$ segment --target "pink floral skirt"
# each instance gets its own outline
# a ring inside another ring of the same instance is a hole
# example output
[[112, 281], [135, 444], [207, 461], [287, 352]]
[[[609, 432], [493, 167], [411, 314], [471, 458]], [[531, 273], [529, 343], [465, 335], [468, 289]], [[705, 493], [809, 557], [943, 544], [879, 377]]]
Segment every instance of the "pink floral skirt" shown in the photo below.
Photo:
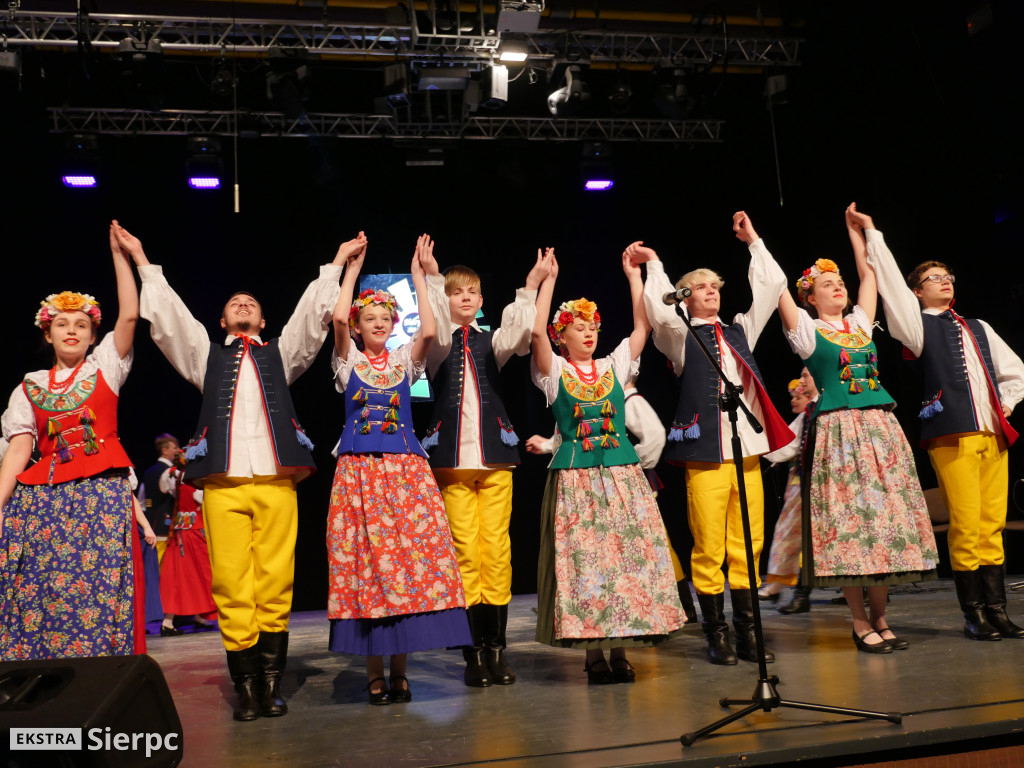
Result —
[[814, 586], [852, 586], [899, 583], [933, 578], [939, 556], [911, 451], [902, 430], [892, 413], [878, 408], [840, 410], [820, 414], [816, 421], [813, 459], [809, 481], [809, 536], [805, 534], [804, 556], [813, 560]]
[[328, 514], [327, 539], [329, 566], [328, 619], [375, 619], [465, 607], [461, 575], [442, 498], [426, 459], [412, 454], [342, 454], [338, 459]]
[[674, 577], [666, 532], [648, 481], [637, 464], [617, 466], [558, 470], [550, 473], [542, 511], [542, 535], [539, 572], [539, 611], [537, 640], [558, 646], [607, 647], [656, 644], [681, 628], [685, 618]]
[[799, 464], [797, 460], [791, 467], [788, 475], [782, 510], [776, 523], [768, 560], [768, 581], [793, 586], [797, 584], [800, 569], [801, 551], [801, 538], [802, 499]]

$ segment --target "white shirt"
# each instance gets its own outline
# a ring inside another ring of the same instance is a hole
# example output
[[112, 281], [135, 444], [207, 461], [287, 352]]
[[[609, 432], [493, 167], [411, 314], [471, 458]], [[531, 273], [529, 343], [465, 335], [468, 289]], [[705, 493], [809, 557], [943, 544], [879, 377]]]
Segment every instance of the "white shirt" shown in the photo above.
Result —
[[[175, 369], [202, 392], [211, 341], [205, 327], [194, 318], [178, 295], [171, 289], [158, 264], [139, 267], [142, 286], [140, 302], [142, 317], [150, 321], [152, 338]], [[231, 423], [230, 456], [226, 476], [243, 478], [305, 472], [303, 468], [282, 468], [276, 462], [255, 367], [247, 354], [239, 371]], [[341, 265], [328, 264], [320, 267], [320, 275], [306, 289], [281, 333], [278, 345], [287, 384], [294, 382], [313, 362], [331, 326], [333, 312], [340, 289]], [[229, 334], [223, 343], [229, 346], [236, 337]], [[252, 340], [262, 343], [257, 335]]]
[[[106, 335], [87, 357], [75, 376], [75, 382], [80, 381], [100, 371], [108, 387], [117, 396], [131, 369], [133, 360], [133, 351], [129, 351], [124, 358], [119, 357], [114, 341], [113, 332]], [[28, 433], [37, 438], [36, 424], [32, 405], [24, 391], [24, 387], [20, 385], [12, 392], [7, 409], [0, 419], [3, 437], [8, 440], [18, 434]], [[49, 368], [28, 373], [25, 378], [46, 389], [49, 383]], [[58, 384], [65, 384], [74, 368], [55, 373], [55, 379]]]
[[[523, 355], [529, 354], [532, 330], [536, 317], [536, 291], [519, 288], [515, 300], [503, 309], [500, 326], [492, 333], [491, 346], [499, 370], [514, 354]], [[456, 461], [456, 469], [478, 469], [507, 467], [512, 465], [484, 465], [479, 432], [480, 403], [478, 387], [469, 367], [469, 362], [463, 354], [463, 393], [460, 417], [460, 438]], [[452, 321], [449, 298], [445, 292], [445, 281], [442, 275], [427, 276], [428, 297], [437, 325], [437, 337], [427, 356], [427, 369], [432, 379], [450, 354], [453, 334], [461, 327]], [[482, 332], [474, 319], [470, 324], [471, 332]]]
[[[753, 350], [765, 326], [777, 308], [782, 293], [786, 288], [786, 277], [760, 238], [749, 246], [751, 258], [748, 270], [748, 279], [752, 292], [752, 303], [747, 312], [735, 315], [732, 322], [743, 329], [749, 349]], [[657, 261], [647, 263], [647, 278], [644, 289], [645, 306], [652, 325], [655, 345], [670, 361], [677, 376], [681, 376], [685, 363], [685, 345], [688, 329], [673, 307], [664, 304], [661, 297], [675, 290], [665, 273], [663, 263]], [[736, 355], [721, 355], [719, 362], [728, 380], [743, 386], [742, 400], [757, 420], [764, 426], [765, 420], [754, 380]], [[737, 423], [744, 457], [760, 455], [770, 450], [767, 435], [763, 430], [760, 434], [755, 432], [744, 415], [740, 414]], [[720, 448], [723, 461], [732, 460], [731, 431], [728, 414], [723, 411], [720, 415]], [[710, 321], [691, 317], [691, 323], [696, 326], [720, 322], [718, 317]], [[720, 382], [720, 392], [725, 390]]]
[[[916, 295], [907, 285], [881, 232], [870, 229], [866, 230], [868, 263], [875, 271], [879, 292], [883, 300], [890, 333], [916, 357], [920, 357], [924, 347], [924, 326], [921, 314], [940, 315], [943, 309], [922, 309]], [[978, 320], [985, 330], [996, 375], [1000, 404], [1012, 410], [1024, 397], [1024, 363], [992, 329], [986, 322]], [[972, 398], [975, 405], [975, 415], [980, 431], [1002, 435], [998, 414], [990, 396], [984, 363], [974, 344], [969, 341], [962, 344]], [[957, 322], [957, 328], [962, 337], [963, 327]]]

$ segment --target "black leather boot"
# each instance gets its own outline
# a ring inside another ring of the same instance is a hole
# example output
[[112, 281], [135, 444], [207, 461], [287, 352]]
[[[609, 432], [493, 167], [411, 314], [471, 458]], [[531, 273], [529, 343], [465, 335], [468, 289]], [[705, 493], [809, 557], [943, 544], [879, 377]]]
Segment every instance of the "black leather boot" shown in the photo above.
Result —
[[233, 718], [238, 721], [251, 721], [261, 717], [261, 708], [259, 702], [259, 694], [261, 665], [260, 654], [256, 645], [242, 650], [226, 652], [229, 672], [238, 696], [238, 703], [233, 713]]
[[288, 641], [288, 632], [261, 632], [257, 645], [260, 655], [263, 683], [260, 699], [261, 714], [265, 717], [277, 717], [287, 714], [288, 708], [280, 693], [280, 683], [286, 664]]
[[483, 627], [486, 621], [485, 610], [488, 606], [478, 604], [469, 607], [467, 610], [473, 646], [463, 648], [463, 655], [467, 664], [464, 674], [465, 685], [473, 687], [490, 687], [493, 682], [485, 660], [482, 636]]
[[697, 619], [697, 611], [694, 604], [690, 588], [690, 582], [684, 575], [684, 578], [677, 582], [677, 586], [681, 603], [686, 614], [685, 624], [694, 623]]
[[508, 612], [508, 605], [499, 605], [481, 604], [486, 618], [482, 634], [482, 642], [486, 666], [493, 684], [500, 685], [512, 685], [515, 681], [515, 675], [505, 662], [504, 651], [506, 644], [506, 631]]
[[1009, 618], [1006, 612], [1005, 577], [1005, 564], [980, 566], [978, 570], [982, 584], [983, 601], [985, 605], [984, 614], [990, 625], [994, 627], [1002, 638], [1024, 639], [1024, 629], [1014, 624]]
[[[757, 663], [758, 659], [754, 623], [752, 597], [752, 592], [748, 589], [730, 589], [733, 617], [733, 623], [736, 633], [736, 655], [741, 659], [752, 662]], [[764, 649], [766, 663], [775, 662], [775, 656], [772, 650]]]
[[983, 594], [982, 577], [980, 571], [953, 571], [954, 581], [957, 595], [965, 621], [963, 632], [965, 636], [972, 640], [993, 641], [1001, 640], [1001, 635], [998, 630], [989, 623], [985, 615], [985, 605], [983, 601]]
[[713, 595], [697, 593], [697, 597], [702, 617], [702, 627], [708, 644], [707, 651], [707, 657], [710, 663], [718, 665], [736, 665], [738, 660], [729, 643], [728, 626], [724, 618], [724, 592]]
[[799, 613], [809, 612], [811, 608], [810, 596], [813, 588], [798, 585], [795, 589], [793, 597], [791, 601], [777, 609], [779, 613], [789, 615]]

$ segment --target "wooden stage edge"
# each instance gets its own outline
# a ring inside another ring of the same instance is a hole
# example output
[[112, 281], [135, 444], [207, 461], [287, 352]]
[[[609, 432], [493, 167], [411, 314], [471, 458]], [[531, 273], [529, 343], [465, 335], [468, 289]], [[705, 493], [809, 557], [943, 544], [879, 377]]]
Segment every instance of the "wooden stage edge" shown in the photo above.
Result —
[[[720, 698], [749, 698], [757, 684], [756, 664], [719, 667], [706, 663], [700, 623], [688, 625], [682, 635], [656, 648], [630, 652], [638, 677], [633, 685], [587, 686], [582, 654], [535, 643], [536, 599], [533, 595], [514, 596], [510, 609], [508, 659], [518, 678], [514, 685], [477, 689], [464, 686], [459, 651], [430, 651], [409, 656], [413, 702], [373, 708], [366, 703], [364, 660], [327, 651], [328, 625], [324, 611], [294, 614], [291, 626], [291, 649], [283, 687], [291, 711], [284, 717], [239, 724], [231, 719], [232, 691], [218, 634], [205, 632], [170, 638], [150, 637], [150, 653], [162, 666], [183, 723], [184, 767], [269, 766], [438, 766], [522, 768], [610, 768], [618, 766], [685, 766], [689, 768], [795, 765], [822, 768], [860, 765], [929, 766], [926, 757], [992, 749], [1011, 756], [997, 765], [1024, 767], [1024, 639], [980, 642], [966, 640], [951, 581], [895, 588], [888, 614], [890, 625], [912, 644], [908, 650], [880, 656], [855, 651], [847, 607], [832, 603], [836, 591], [815, 591], [811, 613], [783, 617], [772, 603], [761, 603], [768, 644], [779, 658], [768, 672], [779, 677], [778, 694], [786, 700], [903, 714], [902, 724], [788, 708], [754, 712], [685, 748], [678, 737], [719, 720], [731, 711], [718, 706]], [[1024, 624], [1024, 592], [1008, 592], [1009, 615]], [[941, 762], [934, 765], [990, 765], [974, 756], [974, 762]]]

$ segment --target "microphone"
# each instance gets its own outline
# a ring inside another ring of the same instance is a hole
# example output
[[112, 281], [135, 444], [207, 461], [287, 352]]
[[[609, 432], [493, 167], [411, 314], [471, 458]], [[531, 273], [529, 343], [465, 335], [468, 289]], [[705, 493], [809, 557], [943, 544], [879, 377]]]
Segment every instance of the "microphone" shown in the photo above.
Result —
[[689, 287], [685, 287], [672, 292], [664, 294], [663, 299], [663, 303], [667, 305], [674, 305], [678, 304], [692, 295], [692, 291]]

